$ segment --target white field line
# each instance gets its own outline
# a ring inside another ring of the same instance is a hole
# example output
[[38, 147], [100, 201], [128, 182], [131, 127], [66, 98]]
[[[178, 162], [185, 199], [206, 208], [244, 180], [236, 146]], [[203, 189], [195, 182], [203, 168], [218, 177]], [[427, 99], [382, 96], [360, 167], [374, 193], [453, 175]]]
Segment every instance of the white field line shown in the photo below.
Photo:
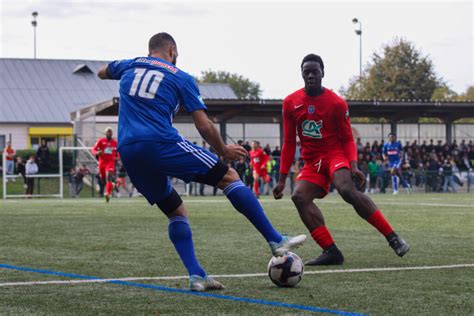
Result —
[[[165, 276], [161, 277], [134, 277], [110, 279], [62, 280], [43, 281], [21, 282], [16, 282], [0, 283], [0, 287], [38, 285], [59, 284], [57, 285], [66, 284], [97, 283], [105, 283], [115, 281], [121, 281], [166, 280], [175, 280], [188, 279], [188, 276]], [[382, 272], [408, 271], [419, 270], [428, 270], [449, 269], [470, 268], [474, 268], [474, 263], [469, 263], [467, 264], [444, 265], [436, 266], [423, 266], [401, 267], [373, 268], [349, 269], [324, 270], [318, 271], [305, 271], [304, 275], [323, 274], [346, 273]], [[220, 278], [237, 278], [260, 277], [268, 276], [268, 273], [249, 273], [247, 274], [233, 274], [211, 275], [211, 277]]]
[[[466, 208], [474, 208], [474, 204], [473, 201], [462, 201], [467, 203], [465, 204], [457, 204], [435, 203], [400, 202], [379, 201], [374, 201], [378, 204], [383, 205], [406, 206], [420, 206], [443, 207]], [[228, 201], [224, 199], [213, 199], [191, 200], [184, 199], [185, 204], [189, 204], [222, 203], [228, 203]], [[316, 202], [319, 204], [348, 204], [343, 201], [323, 200]], [[106, 205], [102, 199], [97, 199], [95, 200], [81, 200], [80, 204], [81, 203], [101, 204]], [[125, 199], [113, 199], [117, 202], [122, 203], [134, 203], [139, 202], [139, 200]], [[51, 200], [41, 199], [43, 200], [29, 200], [28, 203], [51, 203]], [[260, 200], [262, 204], [271, 203], [281, 203], [281, 201], [268, 199], [270, 200]], [[77, 203], [78, 200], [74, 199], [68, 200], [63, 200], [58, 203]], [[24, 202], [24, 200], [12, 200], [8, 203], [14, 202]], [[290, 201], [288, 200], [281, 200], [284, 201]], [[141, 202], [145, 200], [141, 200]]]

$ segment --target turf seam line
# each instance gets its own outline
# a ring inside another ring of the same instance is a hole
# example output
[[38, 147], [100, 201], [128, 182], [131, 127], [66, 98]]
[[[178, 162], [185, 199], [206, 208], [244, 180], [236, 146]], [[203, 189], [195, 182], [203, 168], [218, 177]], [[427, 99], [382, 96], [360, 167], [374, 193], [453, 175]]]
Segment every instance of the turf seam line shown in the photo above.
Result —
[[[115, 281], [163, 280], [175, 280], [188, 279], [188, 276], [183, 275], [181, 276], [136, 277], [116, 278], [111, 278], [107, 279], [103, 278], [97, 278], [77, 280], [62, 280], [40, 281], [12, 282], [0, 283], [0, 287], [10, 286], [33, 285], [62, 284], [96, 283], [105, 283]], [[474, 263], [472, 264], [458, 264], [452, 265], [430, 266], [398, 267], [376, 268], [346, 269], [312, 271], [305, 271], [305, 275], [343, 273], [356, 273], [379, 272], [395, 272], [404, 271], [427, 270], [447, 269], [468, 268], [474, 267]], [[218, 278], [235, 278], [258, 277], [268, 276], [268, 273], [246, 273], [244, 274], [232, 274], [210, 275], [211, 277]]]
[[[263, 300], [258, 299], [244, 298], [233, 296], [209, 293], [207, 292], [193, 292], [189, 290], [179, 289], [147, 284], [138, 283], [126, 281], [111, 280], [103, 283], [108, 283], [122, 285], [139, 288], [150, 289], [157, 291], [197, 296], [211, 298], [240, 302], [262, 305], [300, 310], [322, 313], [327, 313], [345, 316], [358, 316], [363, 314], [330, 309], [310, 306]], [[60, 272], [43, 269], [37, 269], [26, 267], [17, 266], [5, 264], [0, 264], [0, 268], [19, 271], [30, 272], [47, 275], [51, 275], [88, 280], [104, 280], [97, 277], [84, 275]]]

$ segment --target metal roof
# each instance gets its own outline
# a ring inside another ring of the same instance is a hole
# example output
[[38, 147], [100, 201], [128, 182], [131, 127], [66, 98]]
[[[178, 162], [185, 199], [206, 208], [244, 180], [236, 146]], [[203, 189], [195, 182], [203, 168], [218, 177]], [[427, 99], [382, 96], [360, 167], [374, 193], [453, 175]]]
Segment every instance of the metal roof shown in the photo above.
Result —
[[[119, 96], [119, 82], [112, 80], [100, 80], [95, 74], [102, 65], [109, 62], [105, 61], [81, 60], [24, 59], [0, 58], [0, 122], [7, 123], [69, 123], [71, 112], [89, 105], [98, 103]], [[237, 99], [233, 90], [226, 84], [199, 84], [202, 96], [205, 100], [218, 99]]]

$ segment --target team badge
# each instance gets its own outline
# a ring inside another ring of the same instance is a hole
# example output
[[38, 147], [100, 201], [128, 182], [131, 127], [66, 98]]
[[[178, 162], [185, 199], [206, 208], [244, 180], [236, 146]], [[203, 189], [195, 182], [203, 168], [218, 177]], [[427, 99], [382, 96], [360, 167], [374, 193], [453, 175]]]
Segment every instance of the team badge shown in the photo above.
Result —
[[349, 117], [349, 111], [348, 109], [345, 113], [345, 119], [348, 119]]
[[305, 120], [302, 124], [302, 132], [303, 136], [306, 136], [311, 138], [320, 139], [323, 137], [321, 130], [323, 126], [323, 121], [321, 120], [317, 122], [313, 120]]
[[308, 112], [309, 114], [313, 114], [315, 110], [315, 109], [314, 105], [309, 105], [308, 110]]

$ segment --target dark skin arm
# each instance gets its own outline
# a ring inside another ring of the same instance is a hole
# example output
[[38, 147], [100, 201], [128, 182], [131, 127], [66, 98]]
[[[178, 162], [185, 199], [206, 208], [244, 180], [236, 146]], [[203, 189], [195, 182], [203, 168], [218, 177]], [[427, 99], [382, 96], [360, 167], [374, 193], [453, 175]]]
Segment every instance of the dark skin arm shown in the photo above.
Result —
[[360, 183], [360, 186], [364, 186], [366, 181], [366, 179], [363, 173], [358, 169], [357, 165], [357, 161], [352, 161], [350, 162], [351, 168], [351, 172], [352, 176], [358, 179]]
[[215, 127], [208, 117], [204, 110], [198, 110], [191, 113], [196, 127], [201, 135], [205, 140], [209, 144], [225, 159], [230, 160], [236, 160], [247, 155], [247, 151], [241, 146], [233, 144], [226, 145], [222, 139], [219, 132]]
[[99, 70], [97, 74], [99, 78], [103, 80], [110, 79], [111, 79], [108, 74], [107, 67], [108, 67], [107, 65], [103, 65]]
[[281, 199], [283, 196], [283, 192], [285, 188], [286, 181], [288, 174], [286, 174], [280, 173], [279, 180], [276, 186], [273, 191], [274, 198], [277, 199]]

